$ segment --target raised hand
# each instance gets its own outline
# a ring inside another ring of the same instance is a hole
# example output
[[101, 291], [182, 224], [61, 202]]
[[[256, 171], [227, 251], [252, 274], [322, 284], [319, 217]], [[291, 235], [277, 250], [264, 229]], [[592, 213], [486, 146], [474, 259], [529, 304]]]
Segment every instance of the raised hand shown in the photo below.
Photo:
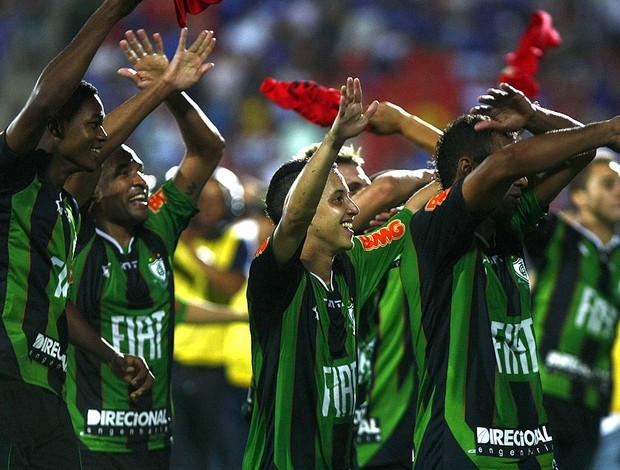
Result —
[[369, 121], [370, 129], [374, 134], [381, 135], [388, 135], [398, 133], [401, 131], [400, 125], [404, 117], [405, 113], [402, 108], [390, 102], [379, 102], [378, 108], [376, 112]]
[[525, 127], [527, 123], [535, 114], [535, 108], [533, 103], [520, 91], [506, 83], [501, 83], [498, 88], [490, 88], [485, 95], [481, 95], [478, 100], [482, 105], [475, 106], [469, 111], [473, 114], [487, 115], [492, 119], [476, 123], [476, 130], [492, 129], [509, 132], [519, 131]]
[[132, 30], [127, 31], [125, 34], [126, 39], [120, 40], [120, 46], [124, 54], [134, 68], [120, 68], [117, 73], [132, 80], [138, 88], [143, 89], [154, 80], [159, 78], [166, 70], [169, 64], [169, 61], [164, 52], [163, 41], [161, 36], [158, 32], [153, 34], [153, 41], [155, 44], [155, 50], [144, 29], [139, 29], [136, 36]]
[[189, 48], [186, 49], [187, 28], [182, 28], [177, 49], [175, 54], [164, 74], [163, 79], [167, 80], [179, 91], [187, 89], [198, 82], [203, 75], [215, 65], [212, 63], [204, 63], [214, 49], [216, 41], [212, 31], [203, 30]]
[[356, 136], [364, 130], [370, 119], [376, 111], [379, 105], [378, 101], [373, 101], [364, 112], [362, 101], [362, 91], [359, 79], [349, 77], [345, 85], [342, 86], [340, 92], [340, 101], [338, 114], [329, 132], [336, 141], [342, 142], [347, 139]]

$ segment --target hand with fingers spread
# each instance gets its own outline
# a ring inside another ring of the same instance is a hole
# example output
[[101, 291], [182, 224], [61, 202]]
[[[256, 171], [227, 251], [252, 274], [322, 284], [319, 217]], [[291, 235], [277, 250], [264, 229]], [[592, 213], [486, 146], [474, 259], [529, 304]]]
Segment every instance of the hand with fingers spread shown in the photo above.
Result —
[[164, 52], [163, 42], [160, 33], [153, 34], [153, 44], [143, 29], [137, 30], [137, 36], [131, 29], [125, 33], [126, 38], [120, 42], [120, 46], [133, 68], [120, 68], [117, 73], [132, 80], [138, 88], [143, 89], [160, 78], [168, 81], [178, 91], [186, 90], [198, 82], [203, 75], [215, 65], [211, 63], [204, 63], [215, 47], [216, 40], [212, 31], [202, 31], [190, 47], [186, 50], [187, 28], [182, 28], [177, 49], [174, 58], [169, 62]]
[[186, 90], [198, 82], [203, 75], [209, 70], [214, 67], [214, 63], [204, 63], [214, 49], [216, 41], [212, 31], [203, 30], [189, 48], [186, 50], [187, 28], [182, 28], [177, 49], [174, 56], [162, 78], [170, 82], [178, 91]]
[[470, 112], [474, 114], [488, 115], [492, 119], [476, 123], [475, 130], [493, 129], [510, 132], [518, 131], [526, 127], [529, 120], [535, 115], [536, 111], [535, 105], [520, 91], [505, 83], [501, 83], [498, 88], [489, 89], [485, 95], [481, 95], [477, 100], [482, 104], [472, 108]]
[[159, 33], [152, 34], [155, 49], [144, 29], [139, 29], [136, 35], [131, 29], [125, 33], [126, 39], [120, 40], [120, 46], [125, 56], [134, 68], [127, 67], [119, 69], [117, 73], [132, 80], [138, 88], [143, 89], [150, 83], [161, 76], [165, 71], [170, 63], [164, 52], [163, 41]]
[[359, 79], [349, 77], [345, 85], [341, 86], [339, 111], [329, 132], [337, 142], [343, 142], [347, 139], [359, 135], [368, 124], [370, 119], [376, 111], [379, 105], [378, 101], [373, 101], [364, 112], [364, 108], [362, 102], [362, 91]]

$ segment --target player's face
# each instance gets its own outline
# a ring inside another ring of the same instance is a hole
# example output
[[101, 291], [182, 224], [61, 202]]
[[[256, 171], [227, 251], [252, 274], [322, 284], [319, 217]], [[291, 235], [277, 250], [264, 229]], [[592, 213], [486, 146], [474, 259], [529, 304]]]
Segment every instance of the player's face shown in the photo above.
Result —
[[223, 189], [217, 181], [213, 179], [209, 179], [201, 192], [198, 202], [199, 213], [193, 218], [193, 223], [198, 224], [206, 231], [211, 231], [218, 227], [223, 220], [228, 216], [228, 206], [226, 200], [226, 196]]
[[338, 163], [338, 171], [342, 174], [349, 189], [349, 196], [352, 196], [356, 194], [371, 183], [369, 178], [364, 171], [362, 167], [351, 163]]
[[103, 142], [107, 140], [108, 136], [102, 125], [105, 114], [103, 106], [99, 97], [95, 95], [86, 99], [77, 112], [70, 120], [63, 122], [63, 135], [57, 151], [67, 160], [75, 166], [75, 171], [94, 171], [100, 164], [100, 150]]
[[525, 188], [528, 184], [528, 179], [524, 177], [515, 181], [511, 186], [507, 193], [497, 206], [493, 214], [495, 218], [507, 218], [512, 217], [516, 210], [518, 204]]
[[576, 202], [579, 212], [587, 212], [596, 220], [603, 224], [611, 227], [620, 222], [620, 166], [615, 163], [600, 162], [592, 164], [589, 170], [589, 175], [584, 188], [575, 192], [573, 198]]
[[308, 236], [313, 237], [325, 243], [332, 253], [348, 250], [354, 245], [352, 240], [354, 233], [352, 227], [353, 219], [359, 212], [358, 206], [350, 199], [347, 186], [342, 176], [337, 170], [333, 170], [330, 174], [315, 215], [308, 230]]
[[148, 202], [148, 185], [143, 177], [142, 171], [143, 167], [139, 159], [124, 149], [120, 148], [113, 153], [106, 161], [102, 167], [102, 171], [97, 190], [99, 211], [100, 217], [104, 217], [117, 224], [127, 228], [131, 228], [147, 219], [149, 215]]

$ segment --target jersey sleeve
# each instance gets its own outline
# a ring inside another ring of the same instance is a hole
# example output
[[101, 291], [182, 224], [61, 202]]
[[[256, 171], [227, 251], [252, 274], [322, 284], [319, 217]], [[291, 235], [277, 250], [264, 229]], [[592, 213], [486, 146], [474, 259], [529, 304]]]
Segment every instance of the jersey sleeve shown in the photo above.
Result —
[[462, 191], [462, 178], [451, 187], [430, 199], [426, 205], [414, 215], [411, 224], [411, 236], [415, 245], [420, 252], [428, 256], [436, 266], [449, 257], [454, 256], [455, 252], [466, 251], [476, 226], [489, 214], [471, 212], [466, 207]]
[[168, 180], [150, 197], [148, 202], [150, 211], [149, 217], [145, 223], [145, 227], [154, 231], [160, 235], [168, 246], [169, 252], [173, 252], [180, 234], [187, 226], [191, 217], [198, 212], [196, 205], [179, 190], [172, 180]]
[[510, 220], [507, 230], [519, 239], [522, 243], [526, 234], [534, 230], [540, 222], [541, 218], [545, 215], [545, 211], [541, 207], [533, 190], [526, 188], [523, 193], [517, 206], [515, 213]]
[[247, 293], [250, 316], [259, 324], [264, 324], [272, 320], [279, 321], [281, 315], [294, 297], [304, 273], [304, 268], [298, 256], [292, 262], [285, 266], [281, 266], [277, 263], [273, 250], [273, 240], [271, 236], [258, 251], [251, 264], [249, 273]]
[[366, 234], [354, 237], [354, 247], [347, 253], [354, 264], [359, 292], [358, 301], [363, 305], [379, 283], [385, 274], [393, 265], [394, 260], [399, 257], [407, 240], [410, 223], [413, 215], [409, 209], [403, 209], [382, 226]]
[[35, 157], [38, 153], [33, 153], [26, 155], [18, 155], [9, 148], [6, 139], [6, 134], [3, 132], [0, 136], [0, 195], [10, 194], [14, 193], [27, 186], [33, 179], [36, 173], [36, 162]]

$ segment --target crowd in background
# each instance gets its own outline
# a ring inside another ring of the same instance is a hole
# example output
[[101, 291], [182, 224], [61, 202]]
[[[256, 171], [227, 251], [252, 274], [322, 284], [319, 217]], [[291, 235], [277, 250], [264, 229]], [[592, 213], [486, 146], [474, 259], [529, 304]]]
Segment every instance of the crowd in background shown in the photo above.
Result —
[[[534, 9], [548, 10], [564, 41], [559, 47], [547, 50], [536, 76], [541, 85], [540, 103], [588, 122], [614, 116], [620, 104], [619, 53], [616, 46], [620, 31], [620, 4], [612, 0], [570, 0], [565, 2], [513, 0], [355, 0], [330, 1], [326, 0], [224, 0], [198, 15], [187, 18], [191, 36], [201, 29], [214, 29], [219, 43], [211, 58], [217, 67], [190, 93], [225, 136], [227, 144], [222, 164], [243, 178], [250, 175], [266, 182], [277, 167], [303, 145], [320, 139], [326, 130], [311, 124], [294, 113], [271, 104], [258, 90], [266, 76], [282, 80], [312, 80], [337, 89], [343, 76], [358, 76], [363, 81], [366, 99], [390, 100], [440, 128], [475, 104], [476, 97], [494, 83], [504, 63], [504, 55], [514, 49]], [[0, 70], [0, 127], [4, 128], [23, 104], [36, 79], [41, 63], [51, 58], [73, 36], [100, 1], [96, 0], [0, 0], [0, 59], [4, 65]], [[133, 94], [133, 90], [115, 70], [126, 65], [118, 44], [125, 29], [142, 24], [149, 33], [161, 32], [170, 57], [178, 36], [173, 0], [146, 0], [131, 18], [131, 24], [120, 23], [96, 56], [86, 78], [97, 86], [107, 109], [112, 109]], [[129, 141], [139, 154], [149, 156], [145, 163], [161, 185], [166, 171], [181, 160], [183, 147], [167, 113], [163, 107], [145, 120]], [[368, 174], [387, 168], [420, 168], [426, 164], [429, 155], [399, 137], [380, 138], [364, 133], [353, 142], [364, 147]]]

